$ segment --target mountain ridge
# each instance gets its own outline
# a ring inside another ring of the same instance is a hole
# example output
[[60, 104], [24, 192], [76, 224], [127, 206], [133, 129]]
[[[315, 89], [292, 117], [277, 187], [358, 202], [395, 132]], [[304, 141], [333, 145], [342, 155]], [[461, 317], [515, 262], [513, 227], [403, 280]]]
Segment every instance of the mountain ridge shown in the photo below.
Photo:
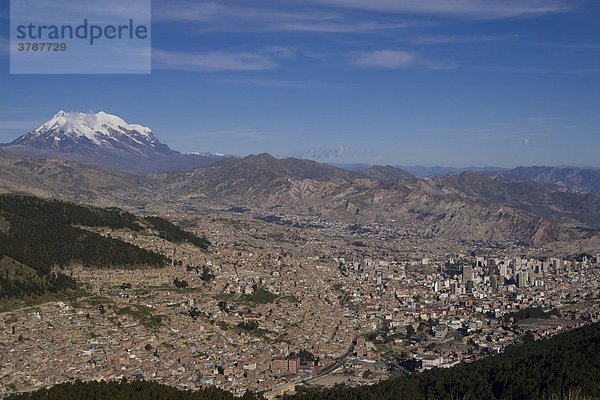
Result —
[[[423, 178], [430, 177], [437, 177], [469, 171], [491, 176], [496, 175], [502, 175], [543, 184], [554, 185], [567, 190], [573, 190], [591, 193], [596, 195], [600, 194], [600, 168], [592, 167], [550, 166], [521, 166], [513, 168], [508, 168], [492, 166], [488, 166], [482, 167], [472, 166], [461, 168], [437, 166], [394, 166], [393, 168], [401, 169], [414, 176]], [[359, 171], [368, 169], [374, 166], [367, 164], [332, 164], [332, 165], [352, 171]]]
[[21, 192], [106, 206], [113, 205], [130, 209], [177, 210], [185, 205], [199, 210], [212, 208], [245, 207], [265, 216], [274, 212], [339, 221], [346, 224], [365, 225], [376, 223], [392, 226], [398, 229], [410, 228], [432, 237], [461, 238], [469, 240], [526, 242], [536, 246], [559, 241], [570, 241], [597, 236], [600, 228], [600, 196], [567, 191], [503, 175], [488, 176], [469, 171], [441, 177], [418, 178], [391, 167], [378, 167], [367, 173], [360, 171], [353, 172], [308, 160], [292, 159], [279, 160], [265, 153], [238, 159], [227, 159], [189, 171], [169, 172], [138, 176], [119, 171], [66, 161], [26, 160], [0, 157], [0, 190]]

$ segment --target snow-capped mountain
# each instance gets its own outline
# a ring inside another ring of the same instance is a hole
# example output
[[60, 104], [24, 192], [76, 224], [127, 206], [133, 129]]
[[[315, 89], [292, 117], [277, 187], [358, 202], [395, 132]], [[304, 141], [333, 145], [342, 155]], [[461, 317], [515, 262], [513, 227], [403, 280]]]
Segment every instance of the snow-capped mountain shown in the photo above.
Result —
[[51, 119], [36, 129], [14, 140], [10, 145], [20, 145], [44, 148], [49, 148], [69, 152], [78, 152], [90, 150], [97, 151], [123, 151], [146, 156], [151, 156], [157, 154], [176, 154], [176, 152], [160, 142], [153, 134], [150, 128], [135, 124], [129, 124], [120, 118], [101, 111], [97, 114], [77, 113], [68, 113], [61, 110]]
[[148, 173], [190, 169], [215, 162], [224, 157], [208, 153], [194, 154], [180, 154], [159, 141], [150, 128], [137, 124], [129, 124], [117, 116], [103, 112], [89, 113], [66, 112], [61, 110], [48, 121], [37, 128], [21, 136], [8, 144], [0, 146], [0, 155], [34, 158], [58, 158], [101, 165], [134, 173]]

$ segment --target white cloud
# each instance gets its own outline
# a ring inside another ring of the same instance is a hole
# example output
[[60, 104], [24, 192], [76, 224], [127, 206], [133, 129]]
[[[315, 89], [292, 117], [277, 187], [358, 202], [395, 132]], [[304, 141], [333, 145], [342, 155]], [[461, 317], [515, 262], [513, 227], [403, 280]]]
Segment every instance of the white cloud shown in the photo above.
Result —
[[[576, 6], [567, 0], [307, 0], [299, 2], [248, 2], [249, 6], [244, 6], [242, 2], [175, 0], [156, 2], [153, 14], [154, 21], [186, 21], [205, 22], [205, 30], [274, 30], [332, 32], [358, 32], [383, 29], [395, 29], [407, 26], [426, 23], [422, 21], [393, 21], [391, 14], [404, 14], [420, 16], [436, 16], [475, 19], [499, 19], [517, 17], [533, 17], [551, 13], [568, 11]], [[347, 12], [349, 8], [375, 12], [368, 15], [357, 16]], [[376, 13], [386, 13], [385, 18]]]
[[336, 149], [334, 155], [335, 157], [339, 157], [343, 155], [343, 154], [347, 152], [348, 148], [348, 147], [343, 145], [339, 145]]
[[277, 79], [263, 78], [250, 78], [248, 79], [231, 79], [223, 80], [223, 82], [232, 84], [240, 86], [260, 86], [264, 87], [287, 88], [321, 87], [336, 87], [328, 83], [310, 82]]
[[206, 81], [212, 83], [221, 83], [241, 87], [246, 87], [250, 86], [257, 87], [286, 88], [321, 88], [344, 89], [349, 89], [351, 86], [322, 81], [302, 80], [292, 80], [250, 76], [233, 78], [229, 77], [225, 78], [210, 76]]
[[562, 71], [566, 74], [596, 74], [600, 73], [600, 68], [581, 68], [577, 69], [571, 69], [564, 71]]
[[278, 58], [285, 59], [292, 59], [296, 58], [296, 49], [289, 48], [282, 46], [269, 46], [257, 52], [258, 54], [262, 54], [271, 55]]
[[222, 5], [215, 2], [210, 2], [198, 3], [181, 1], [177, 2], [163, 2], [155, 3], [153, 19], [159, 21], [163, 20], [184, 21], [202, 21], [207, 22], [217, 18], [225, 12], [226, 8]]
[[409, 25], [402, 23], [385, 23], [371, 22], [333, 21], [329, 22], [313, 21], [305, 21], [301, 22], [293, 21], [288, 21], [271, 25], [271, 30], [292, 31], [317, 32], [344, 33], [353, 33], [389, 29], [398, 29], [407, 27]]
[[363, 15], [359, 18], [343, 12], [325, 10], [321, 7], [307, 8], [305, 3], [301, 4], [296, 3], [294, 7], [285, 7], [262, 3], [254, 3], [250, 6], [231, 5], [226, 3], [206, 2], [200, 3], [183, 0], [158, 3], [154, 10], [153, 20], [158, 22], [180, 21], [201, 22], [193, 28], [202, 31], [231, 31], [235, 32], [252, 31], [288, 31], [311, 32], [351, 33], [405, 28], [425, 24], [421, 22], [396, 21], [371, 15], [367, 20]]
[[230, 79], [226, 81], [226, 82], [238, 85], [247, 86], [260, 86], [269, 87], [292, 88], [300, 88], [308, 86], [308, 83], [297, 81], [275, 79], [263, 78], [256, 78], [254, 79], [240, 79], [234, 80]]
[[445, 44], [468, 43], [479, 43], [497, 41], [518, 39], [520, 36], [516, 34], [510, 34], [506, 35], [441, 35], [419, 36], [409, 38], [403, 41], [416, 45], [432, 45]]
[[220, 71], [250, 71], [271, 70], [277, 68], [278, 64], [271, 55], [267, 54], [251, 53], [246, 52], [240, 53], [227, 53], [223, 52], [201, 53], [189, 53], [157, 49], [153, 49], [153, 68], [159, 69], [207, 72]]
[[515, 17], [532, 17], [550, 13], [567, 11], [574, 6], [565, 0], [367, 0], [311, 0], [311, 2], [341, 8], [352, 8], [383, 12], [387, 12], [455, 17], [478, 19], [499, 19]]
[[354, 59], [354, 63], [360, 66], [382, 68], [395, 69], [407, 67], [414, 63], [416, 59], [415, 55], [404, 51], [394, 50], [376, 50], [374, 51], [357, 53]]
[[349, 151], [349, 147], [345, 145], [339, 145], [334, 148], [330, 148], [319, 150], [313, 150], [299, 151], [292, 154], [291, 153], [291, 157], [300, 158], [307, 158], [317, 160], [325, 160], [339, 158], [343, 155]]

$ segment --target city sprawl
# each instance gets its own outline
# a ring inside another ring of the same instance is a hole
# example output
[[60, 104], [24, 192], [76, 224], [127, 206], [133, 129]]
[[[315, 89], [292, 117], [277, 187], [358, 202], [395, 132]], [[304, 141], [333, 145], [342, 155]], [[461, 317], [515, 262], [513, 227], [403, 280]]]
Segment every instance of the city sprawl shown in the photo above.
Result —
[[472, 361], [503, 351], [505, 347], [520, 340], [525, 334], [538, 338], [599, 320], [599, 258], [597, 254], [552, 254], [547, 250], [495, 242], [465, 242], [434, 238], [408, 227], [392, 228], [371, 224], [366, 230], [318, 218], [301, 220], [294, 216], [260, 217], [248, 211], [216, 210], [203, 214], [184, 210], [166, 216], [200, 235], [205, 234], [212, 244], [207, 252], [188, 244], [174, 244], [142, 232], [96, 228], [97, 233], [118, 238], [167, 256], [174, 262], [164, 269], [92, 269], [78, 264], [65, 269], [83, 288], [78, 296], [6, 309], [0, 314], [0, 384], [5, 392], [25, 391], [73, 380], [117, 380], [122, 378], [151, 380], [182, 388], [194, 389], [214, 385], [241, 396], [248, 389], [271, 398], [305, 384], [328, 386], [343, 382], [349, 385], [370, 384], [398, 374]]

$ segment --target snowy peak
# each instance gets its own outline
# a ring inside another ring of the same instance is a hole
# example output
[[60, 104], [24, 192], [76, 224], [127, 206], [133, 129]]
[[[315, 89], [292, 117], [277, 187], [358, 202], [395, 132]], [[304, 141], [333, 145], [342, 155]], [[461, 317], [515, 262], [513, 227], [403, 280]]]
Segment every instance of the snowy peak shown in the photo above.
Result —
[[28, 134], [16, 140], [23, 139], [28, 136], [39, 137], [53, 138], [60, 141], [63, 135], [74, 141], [85, 138], [96, 145], [101, 145], [111, 139], [116, 140], [122, 140], [122, 134], [141, 145], [148, 145], [153, 147], [159, 143], [158, 139], [153, 135], [151, 129], [137, 124], [129, 124], [119, 117], [103, 112], [102, 111], [96, 114], [80, 113], [70, 113], [60, 110], [53, 118]]
[[21, 136], [8, 144], [0, 144], [0, 156], [35, 158], [55, 158], [99, 165], [138, 174], [172, 171], [190, 170], [199, 166], [214, 163], [224, 157], [208, 154], [182, 154], [171, 149], [156, 138], [150, 128], [137, 124], [130, 124], [119, 117], [104, 112], [90, 113], [67, 112], [62, 109], [49, 120], [37, 128]]
[[147, 158], [159, 155], [168, 155], [179, 154], [160, 142], [153, 134], [150, 128], [135, 124], [129, 124], [117, 116], [103, 112], [91, 113], [66, 112], [61, 110], [48, 121], [39, 127], [13, 141], [9, 146], [22, 146], [48, 151], [85, 154], [94, 153], [128, 154]]

